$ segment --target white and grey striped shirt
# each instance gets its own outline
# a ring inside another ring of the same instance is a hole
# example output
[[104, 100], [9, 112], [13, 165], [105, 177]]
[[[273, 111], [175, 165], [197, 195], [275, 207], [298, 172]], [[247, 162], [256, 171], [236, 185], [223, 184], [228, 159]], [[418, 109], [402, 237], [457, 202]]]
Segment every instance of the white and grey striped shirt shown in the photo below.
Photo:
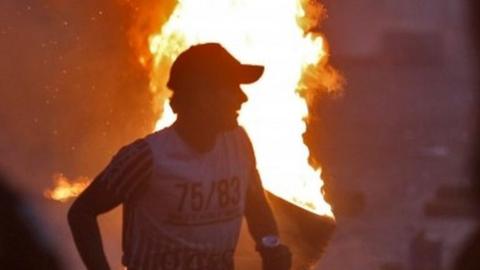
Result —
[[255, 161], [251, 144], [244, 130], [240, 127], [219, 135], [212, 150], [202, 154], [194, 151], [184, 143], [172, 127], [168, 127], [122, 148], [105, 170], [101, 178], [110, 193], [124, 204], [123, 251], [123, 264], [130, 269], [142, 270], [179, 269], [233, 269], [233, 255], [238, 238], [242, 218], [244, 214], [247, 188], [251, 179], [256, 176]]

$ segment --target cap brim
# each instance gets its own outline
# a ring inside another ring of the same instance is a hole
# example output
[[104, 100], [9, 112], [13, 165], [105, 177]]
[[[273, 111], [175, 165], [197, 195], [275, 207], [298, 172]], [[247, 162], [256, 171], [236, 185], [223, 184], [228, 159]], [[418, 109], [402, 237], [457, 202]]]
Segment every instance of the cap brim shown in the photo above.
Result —
[[263, 66], [255, 65], [242, 65], [239, 71], [238, 76], [238, 80], [240, 84], [248, 84], [252, 83], [256, 81], [262, 76], [264, 72], [264, 68]]

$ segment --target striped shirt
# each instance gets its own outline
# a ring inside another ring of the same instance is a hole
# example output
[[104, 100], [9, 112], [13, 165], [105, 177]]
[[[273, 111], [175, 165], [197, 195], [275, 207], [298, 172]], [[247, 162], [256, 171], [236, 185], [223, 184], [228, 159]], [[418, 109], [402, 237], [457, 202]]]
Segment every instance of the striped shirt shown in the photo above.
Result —
[[256, 168], [252, 146], [244, 130], [239, 127], [231, 131], [219, 135], [212, 150], [202, 154], [195, 152], [181, 139], [173, 128], [170, 127], [154, 133], [121, 149], [98, 178], [105, 188], [106, 192], [116, 201], [122, 202], [124, 207], [123, 236], [123, 263], [128, 269], [147, 270], [173, 269], [177, 270], [190, 269], [226, 270], [233, 269], [233, 255], [239, 234], [242, 216], [246, 215], [250, 230], [255, 239], [268, 234], [276, 234], [276, 228], [273, 218], [266, 202]]
[[149, 145], [144, 139], [140, 139], [129, 145], [124, 147], [115, 155], [110, 163], [104, 171], [103, 175], [100, 180], [105, 182], [107, 190], [114, 196], [123, 202], [127, 202], [131, 200], [133, 195], [135, 195], [140, 189], [146, 185], [151, 177], [153, 170], [153, 156]]

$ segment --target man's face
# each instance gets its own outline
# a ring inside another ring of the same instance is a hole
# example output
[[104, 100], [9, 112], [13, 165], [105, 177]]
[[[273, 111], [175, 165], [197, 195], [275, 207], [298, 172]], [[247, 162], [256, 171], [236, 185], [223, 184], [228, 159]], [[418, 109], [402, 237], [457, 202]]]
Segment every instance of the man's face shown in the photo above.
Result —
[[220, 132], [229, 130], [234, 128], [238, 125], [237, 122], [238, 113], [243, 103], [247, 101], [247, 97], [242, 90], [239, 84], [229, 83], [228, 83], [211, 86], [203, 91], [196, 91], [192, 105], [190, 109], [192, 120], [196, 122], [200, 126], [209, 129], [213, 132]]

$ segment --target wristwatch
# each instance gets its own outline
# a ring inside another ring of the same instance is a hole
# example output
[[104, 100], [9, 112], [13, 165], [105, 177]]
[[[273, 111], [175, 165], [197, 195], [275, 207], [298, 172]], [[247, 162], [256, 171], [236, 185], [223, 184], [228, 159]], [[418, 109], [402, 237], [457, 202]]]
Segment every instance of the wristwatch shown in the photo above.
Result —
[[271, 248], [276, 247], [280, 245], [280, 238], [276, 235], [268, 235], [261, 238], [262, 244], [264, 247], [268, 247]]

